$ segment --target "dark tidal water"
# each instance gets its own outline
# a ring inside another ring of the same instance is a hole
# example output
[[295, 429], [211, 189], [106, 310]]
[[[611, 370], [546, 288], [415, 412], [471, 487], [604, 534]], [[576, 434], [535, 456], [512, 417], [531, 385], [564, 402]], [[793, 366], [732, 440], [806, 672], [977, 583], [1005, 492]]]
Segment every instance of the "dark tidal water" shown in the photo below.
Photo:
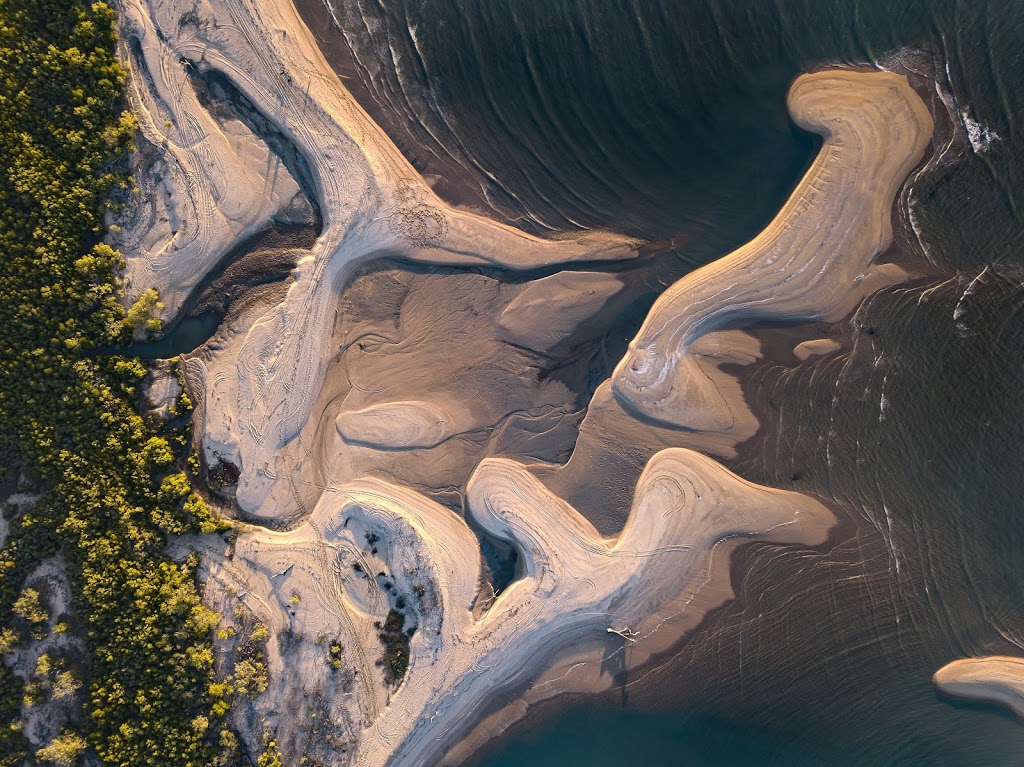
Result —
[[[301, 11], [346, 83], [423, 173], [440, 177], [440, 194], [540, 233], [598, 226], [671, 242], [679, 276], [748, 240], [775, 214], [817, 148], [816, 140], [791, 127], [783, 105], [788, 84], [799, 72], [831, 63], [886, 63], [933, 76], [958, 115], [950, 122], [940, 110], [939, 158], [914, 180], [908, 197], [915, 227], [892, 255], [926, 276], [872, 296], [846, 323], [764, 332], [770, 358], [743, 373], [744, 387], [764, 426], [730, 466], [748, 479], [816, 494], [843, 520], [833, 542], [820, 551], [752, 545], [734, 557], [735, 602], [715, 612], [666, 665], [603, 698], [578, 700], [539, 712], [482, 758], [483, 765], [1024, 765], [1024, 727], [996, 707], [952, 702], [933, 691], [930, 674], [954, 657], [991, 653], [1024, 654], [1024, 243], [1024, 151], [1024, 2], [996, 2], [687, 2], [663, 0], [297, 0]], [[826, 333], [843, 343], [842, 351], [800, 364], [783, 351], [784, 341]]]

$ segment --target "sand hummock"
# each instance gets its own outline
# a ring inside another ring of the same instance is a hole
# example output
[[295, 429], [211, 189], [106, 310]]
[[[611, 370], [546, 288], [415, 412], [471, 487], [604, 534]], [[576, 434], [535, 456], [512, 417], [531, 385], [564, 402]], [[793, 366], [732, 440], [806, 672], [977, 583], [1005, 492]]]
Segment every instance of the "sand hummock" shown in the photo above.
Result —
[[1005, 656], [990, 656], [975, 658], [958, 659], [944, 666], [933, 674], [934, 684], [943, 692], [959, 698], [997, 703], [1005, 706], [1024, 720], [1024, 658]]
[[[545, 352], [572, 338], [578, 338], [582, 329], [586, 328], [590, 320], [600, 314], [610, 302], [622, 293], [625, 286], [620, 278], [613, 274], [586, 272], [563, 272], [533, 282], [503, 310], [499, 323], [507, 340], [538, 351]], [[553, 321], [538, 328], [537, 318], [543, 314], [543, 308], [548, 305], [556, 306], [560, 309]]]

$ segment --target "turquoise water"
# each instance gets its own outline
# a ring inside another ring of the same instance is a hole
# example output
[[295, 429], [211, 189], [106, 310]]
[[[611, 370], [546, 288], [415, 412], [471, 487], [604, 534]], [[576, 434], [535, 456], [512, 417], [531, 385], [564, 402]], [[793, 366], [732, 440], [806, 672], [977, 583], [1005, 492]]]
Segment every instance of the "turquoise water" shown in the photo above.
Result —
[[[996, 707], [955, 703], [936, 693], [929, 679], [938, 666], [965, 654], [1024, 653], [1024, 247], [1024, 151], [1024, 2], [700, 2], [620, 0], [331, 0], [337, 27], [323, 0], [301, 0], [299, 7], [346, 83], [422, 172], [442, 177], [439, 193], [540, 233], [601, 226], [672, 243], [677, 276], [717, 257], [753, 236], [776, 212], [816, 150], [817, 142], [787, 122], [785, 90], [799, 72], [829, 64], [879, 62], [913, 70], [936, 111], [943, 159], [914, 181], [909, 199], [917, 234], [905, 228], [892, 257], [914, 268], [920, 279], [875, 295], [846, 323], [785, 331], [830, 335], [842, 344], [840, 352], [799, 364], [783, 350], [785, 338], [764, 332], [773, 354], [743, 374], [745, 391], [765, 426], [729, 466], [751, 480], [812, 493], [833, 507], [843, 522], [833, 542], [819, 550], [751, 545], [734, 558], [735, 602], [715, 612], [660, 670], [596, 700], [575, 700], [536, 714], [481, 758], [488, 767], [531, 765], [1024, 765], [1024, 727]], [[956, 115], [950, 121], [932, 83], [945, 94]]]

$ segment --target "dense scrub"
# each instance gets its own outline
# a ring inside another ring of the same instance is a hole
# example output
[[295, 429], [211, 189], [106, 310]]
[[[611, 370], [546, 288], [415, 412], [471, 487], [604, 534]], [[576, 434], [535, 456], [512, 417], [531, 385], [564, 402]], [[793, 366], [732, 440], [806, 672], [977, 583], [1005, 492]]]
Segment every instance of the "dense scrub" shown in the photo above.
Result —
[[[228, 689], [214, 680], [211, 636], [216, 617], [199, 604], [193, 562], [177, 565], [162, 554], [168, 534], [214, 530], [218, 526], [179, 469], [174, 439], [149, 430], [135, 409], [144, 369], [137, 360], [99, 353], [131, 336], [139, 323], [117, 304], [119, 255], [100, 241], [104, 211], [113, 193], [129, 188], [125, 160], [135, 125], [122, 109], [125, 74], [115, 58], [114, 12], [102, 2], [89, 7], [73, 0], [0, 0], [0, 363], [0, 470], [25, 474], [44, 495], [31, 509], [11, 515], [10, 536], [0, 555], [0, 627], [15, 646], [32, 640], [25, 620], [12, 611], [30, 573], [45, 558], [60, 554], [66, 563], [74, 595], [72, 614], [87, 646], [84, 712], [76, 732], [68, 732], [52, 748], [94, 749], [105, 765], [211, 765], [223, 758], [218, 745]], [[21, 765], [27, 746], [15, 726], [23, 693], [21, 683], [0, 663], [0, 765]]]
[[403, 632], [404, 620], [404, 615], [392, 607], [387, 616], [382, 627], [379, 621], [376, 625], [379, 630], [378, 636], [384, 648], [384, 657], [377, 663], [384, 668], [385, 677], [390, 684], [397, 685], [402, 681], [408, 669], [410, 657], [410, 639], [412, 632]]

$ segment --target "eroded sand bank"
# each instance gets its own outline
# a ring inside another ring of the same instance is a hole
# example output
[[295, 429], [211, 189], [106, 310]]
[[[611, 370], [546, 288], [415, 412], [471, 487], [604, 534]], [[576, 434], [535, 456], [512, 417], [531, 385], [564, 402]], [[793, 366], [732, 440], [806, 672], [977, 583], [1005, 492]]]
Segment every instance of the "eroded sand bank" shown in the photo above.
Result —
[[1024, 658], [1004, 656], [990, 656], [955, 660], [940, 669], [933, 675], [933, 681], [939, 689], [948, 694], [963, 699], [993, 702], [1006, 706], [1024, 720]]
[[[217, 261], [218, 254], [289, 206], [296, 180], [271, 181], [272, 143], [303, 159], [306, 187], [323, 219], [323, 231], [311, 250], [298, 250], [286, 295], [241, 306], [185, 369], [197, 398], [197, 428], [207, 461], [238, 468], [237, 500], [242, 510], [269, 520], [302, 520], [288, 533], [243, 527], [228, 550], [219, 540], [200, 540], [208, 597], [231, 620], [266, 624], [270, 687], [232, 715], [252, 752], [269, 730], [292, 760], [307, 753], [332, 764], [413, 765], [437, 763], [498, 694], [534, 685], [527, 698], [610, 685], [629, 645], [632, 665], [670, 647], [730, 594], [729, 553], [741, 540], [821, 544], [834, 520], [812, 497], [752, 485], [696, 451], [669, 447], [679, 434], [697, 434], [691, 446], [727, 456], [758, 428], [735, 381], [720, 368], [758, 358], [759, 344], [733, 327], [757, 319], [830, 318], [849, 312], [864, 293], [900, 276], [868, 267], [889, 241], [892, 198], [929, 141], [931, 117], [903, 78], [883, 73], [825, 72], [798, 79], [789, 97], [795, 120], [827, 137], [821, 155], [770, 228], [746, 247], [674, 285], [655, 306], [611, 382], [598, 387], [572, 459], [546, 486], [522, 462], [481, 456], [494, 448], [487, 434], [504, 417], [536, 418], [539, 430], [554, 429], [567, 407], [567, 384], [538, 361], [606, 326], [606, 314], [630, 297], [626, 279], [611, 274], [563, 273], [536, 279], [507, 296], [480, 274], [454, 280], [466, 294], [456, 315], [403, 283], [378, 280], [360, 319], [372, 332], [339, 337], [338, 323], [348, 310], [340, 292], [366, 260], [387, 256], [428, 263], [529, 268], [571, 262], [635, 258], [639, 244], [615, 234], [594, 232], [566, 240], [542, 240], [443, 204], [345, 91], [288, 2], [133, 0], [126, 3], [126, 31], [147, 65], [132, 71], [140, 106], [156, 115], [161, 89], [175, 88], [181, 96], [146, 124], [194, 192], [188, 217], [217, 232], [206, 245], [136, 245], [133, 256], [154, 268], [177, 255], [163, 291], [184, 291]], [[445, 495], [489, 536], [512, 544], [520, 555], [517, 575], [499, 595], [485, 578], [480, 539], [460, 516], [393, 477], [398, 455], [422, 458], [417, 471], [451, 479]], [[552, 488], [620, 461], [635, 464], [640, 478], [598, 500], [623, 512], [626, 525], [607, 536]], [[209, 78], [222, 78], [274, 131], [273, 139], [245, 132], [199, 96]], [[457, 370], [466, 359], [481, 361], [474, 374], [489, 376], [499, 397], [467, 396], [466, 378], [422, 392], [410, 363]], [[409, 670], [390, 679], [379, 633], [390, 618], [409, 640]], [[440, 360], [416, 355], [431, 333], [464, 341], [447, 345]], [[223, 658], [237, 650], [241, 639], [227, 634], [217, 644]], [[538, 319], [554, 301], [563, 309], [549, 322]], [[234, 131], [242, 143], [218, 139]], [[141, 264], [129, 273], [148, 280]]]

